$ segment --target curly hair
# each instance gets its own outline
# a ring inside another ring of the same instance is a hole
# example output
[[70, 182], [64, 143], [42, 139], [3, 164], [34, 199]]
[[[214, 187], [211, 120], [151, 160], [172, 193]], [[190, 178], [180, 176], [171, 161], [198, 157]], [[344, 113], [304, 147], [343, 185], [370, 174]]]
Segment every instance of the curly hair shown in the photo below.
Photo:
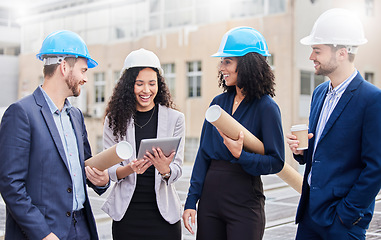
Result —
[[[267, 62], [265, 57], [257, 53], [252, 52], [237, 58], [237, 86], [242, 89], [243, 93], [245, 97], [245, 101], [250, 101], [254, 99], [260, 99], [262, 96], [267, 95], [274, 97], [275, 95], [275, 78], [270, 66]], [[232, 92], [236, 91], [236, 86], [226, 86], [224, 78], [222, 72], [219, 71], [218, 75], [219, 83], [219, 87], [221, 87], [225, 90], [223, 91]]]
[[[131, 119], [135, 118], [137, 100], [134, 92], [134, 88], [137, 76], [139, 75], [139, 72], [148, 67], [134, 67], [126, 70], [123, 73], [114, 89], [113, 94], [110, 99], [107, 106], [105, 113], [109, 120], [109, 127], [113, 130], [113, 135], [117, 138], [123, 138], [126, 134], [127, 127], [131, 120]], [[153, 103], [163, 105], [170, 108], [175, 108], [174, 104], [169, 91], [163, 77], [156, 68], [150, 68], [156, 72], [158, 81], [158, 91], [156, 96]]]

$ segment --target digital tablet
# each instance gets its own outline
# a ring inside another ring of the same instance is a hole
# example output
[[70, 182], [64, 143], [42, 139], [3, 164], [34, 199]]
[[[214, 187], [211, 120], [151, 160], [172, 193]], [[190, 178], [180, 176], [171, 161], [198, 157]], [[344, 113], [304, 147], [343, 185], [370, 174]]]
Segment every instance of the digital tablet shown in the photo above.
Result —
[[138, 152], [137, 159], [142, 159], [144, 156], [146, 152], [150, 152], [153, 155], [152, 148], [160, 148], [164, 154], [165, 156], [169, 156], [174, 150], [176, 152], [180, 143], [181, 137], [168, 137], [166, 138], [162, 138], [146, 139], [142, 139], [140, 143], [139, 151]]

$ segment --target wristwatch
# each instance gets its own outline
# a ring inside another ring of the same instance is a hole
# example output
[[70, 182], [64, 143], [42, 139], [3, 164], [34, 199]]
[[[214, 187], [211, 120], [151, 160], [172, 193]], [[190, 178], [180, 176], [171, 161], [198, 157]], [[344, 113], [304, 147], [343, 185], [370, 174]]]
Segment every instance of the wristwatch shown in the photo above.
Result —
[[162, 178], [166, 179], [166, 180], [170, 178], [171, 174], [171, 169], [170, 172], [165, 174], [161, 174]]

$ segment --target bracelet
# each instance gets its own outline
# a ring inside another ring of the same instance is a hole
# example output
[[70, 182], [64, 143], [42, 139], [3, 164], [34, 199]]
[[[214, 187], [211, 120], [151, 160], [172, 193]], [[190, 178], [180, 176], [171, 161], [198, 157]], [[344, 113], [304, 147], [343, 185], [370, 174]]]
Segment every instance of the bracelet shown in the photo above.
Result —
[[166, 179], [170, 179], [169, 178], [171, 175], [171, 169], [170, 172], [165, 174], [161, 174], [161, 173], [159, 174], [163, 177], [162, 178]]

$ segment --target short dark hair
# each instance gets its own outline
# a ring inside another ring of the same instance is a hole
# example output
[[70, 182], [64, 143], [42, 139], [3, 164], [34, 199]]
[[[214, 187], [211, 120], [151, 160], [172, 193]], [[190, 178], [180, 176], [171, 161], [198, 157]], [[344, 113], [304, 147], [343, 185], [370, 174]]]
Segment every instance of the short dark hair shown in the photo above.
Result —
[[[347, 46], [343, 45], [338, 45], [328, 44], [326, 45], [330, 46], [332, 51], [335, 52], [340, 49], [343, 48], [347, 48]], [[349, 62], [353, 62], [355, 58], [355, 54], [351, 53], [348, 53], [348, 58]]]
[[[55, 71], [60, 64], [56, 63], [58, 64], [45, 65], [43, 69], [43, 73], [45, 78], [49, 78], [53, 76]], [[73, 67], [78, 60], [78, 58], [76, 57], [66, 57], [64, 60], [67, 62], [70, 67]]]
[[[252, 52], [237, 58], [237, 86], [242, 89], [245, 96], [245, 100], [249, 101], [253, 99], [260, 99], [262, 96], [267, 95], [274, 97], [275, 95], [275, 78], [271, 68], [268, 63], [266, 57], [261, 55], [257, 53]], [[231, 92], [236, 91], [236, 86], [226, 86], [223, 75], [220, 71], [219, 73], [219, 86], [224, 88], [224, 91]]]

